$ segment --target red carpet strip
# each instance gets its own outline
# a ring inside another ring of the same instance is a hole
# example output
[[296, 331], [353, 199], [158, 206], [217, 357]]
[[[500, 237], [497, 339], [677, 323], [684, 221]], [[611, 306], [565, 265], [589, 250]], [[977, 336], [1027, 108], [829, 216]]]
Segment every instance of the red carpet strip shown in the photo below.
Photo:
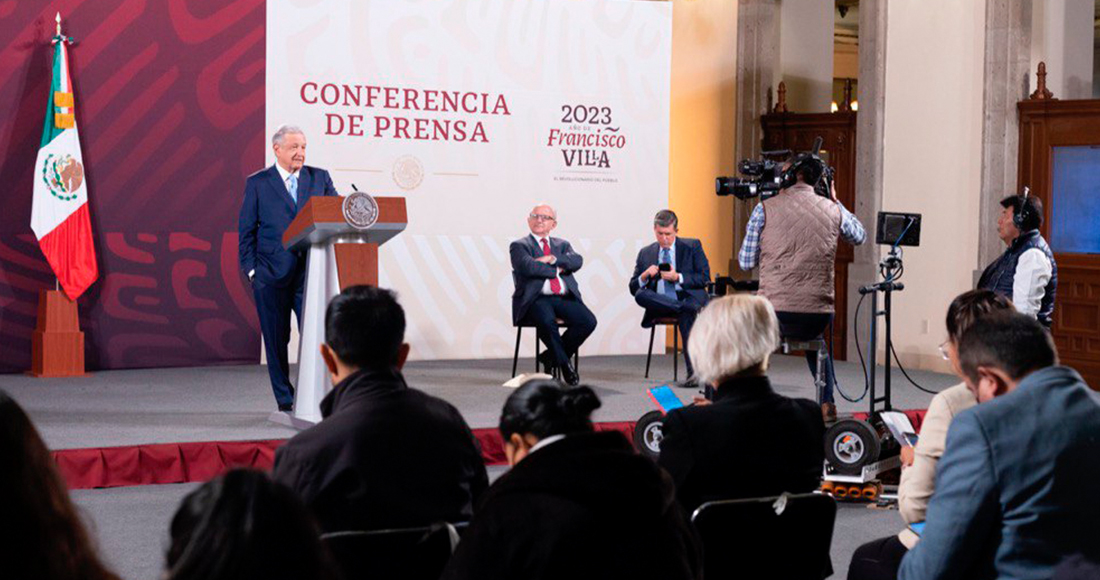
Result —
[[[127, 446], [57, 450], [51, 453], [70, 489], [84, 489], [207, 481], [232, 468], [241, 467], [268, 470], [272, 468], [276, 448], [286, 440], [262, 440], [258, 441], [231, 441], [147, 444]], [[481, 447], [484, 462], [488, 465], [504, 465], [506, 461], [499, 431], [495, 427], [472, 430]], [[596, 430], [618, 430], [632, 440], [634, 421], [596, 423]], [[925, 411], [905, 411], [918, 431]], [[856, 417], [864, 418], [867, 414], [861, 414]]]
[[[270, 471], [273, 464], [275, 451], [286, 440], [263, 440], [259, 441], [230, 441], [148, 444], [126, 446], [56, 450], [52, 455], [70, 489], [84, 489], [207, 481], [231, 468], [243, 467]], [[483, 458], [487, 465], [501, 465], [506, 463], [502, 440], [497, 428], [473, 429], [474, 434], [481, 446]], [[631, 438], [634, 422], [596, 423], [596, 430], [618, 430]]]

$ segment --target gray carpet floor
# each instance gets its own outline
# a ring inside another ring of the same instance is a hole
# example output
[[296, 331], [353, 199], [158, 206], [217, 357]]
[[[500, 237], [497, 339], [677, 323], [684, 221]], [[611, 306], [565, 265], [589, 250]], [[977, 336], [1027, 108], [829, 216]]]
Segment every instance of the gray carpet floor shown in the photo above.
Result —
[[[111, 371], [97, 372], [81, 378], [39, 379], [21, 375], [0, 375], [0, 385], [26, 409], [52, 449], [96, 447], [152, 443], [289, 438], [295, 431], [267, 421], [275, 407], [265, 366], [239, 366]], [[495, 427], [505, 398], [513, 391], [499, 386], [509, 378], [510, 360], [419, 361], [409, 364], [405, 373], [409, 384], [454, 403], [472, 427]], [[650, 379], [644, 379], [645, 356], [585, 357], [579, 362], [582, 381], [594, 387], [604, 405], [593, 416], [596, 421], [634, 420], [653, 408], [645, 392], [647, 388], [672, 381], [671, 356], [655, 356]], [[804, 359], [791, 356], [775, 356], [769, 374], [777, 391], [792, 396], [814, 398], [813, 382]], [[926, 408], [931, 395], [918, 391], [895, 369], [893, 376], [893, 405], [898, 408]], [[854, 398], [863, 391], [863, 375], [858, 363], [839, 362], [836, 371], [842, 391]], [[956, 382], [952, 376], [912, 370], [910, 376], [924, 387], [939, 390]], [[837, 397], [840, 412], [866, 411], [868, 402], [849, 403]], [[533, 369], [532, 359], [521, 360], [520, 373]], [[689, 401], [693, 391], [677, 390], [682, 399]]]
[[[100, 552], [106, 563], [125, 580], [157, 580], [162, 572], [165, 552], [168, 546], [168, 528], [170, 520], [182, 498], [200, 484], [176, 484], [92, 490], [76, 490], [72, 494], [99, 545]], [[852, 553], [862, 543], [898, 532], [902, 524], [897, 510], [872, 509], [860, 504], [839, 504], [831, 550], [835, 579], [845, 579]], [[506, 468], [490, 467], [490, 476], [495, 479]]]

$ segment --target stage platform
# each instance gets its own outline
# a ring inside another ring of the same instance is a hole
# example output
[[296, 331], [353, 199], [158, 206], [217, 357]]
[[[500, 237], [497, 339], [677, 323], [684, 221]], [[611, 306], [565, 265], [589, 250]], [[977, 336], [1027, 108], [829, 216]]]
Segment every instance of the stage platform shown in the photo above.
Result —
[[[0, 375], [0, 385], [28, 410], [73, 488], [204, 481], [228, 465], [269, 466], [276, 446], [296, 432], [267, 420], [275, 406], [264, 365], [107, 371], [66, 379], [40, 379], [17, 375]], [[404, 372], [410, 385], [449, 401], [459, 409], [484, 445], [488, 464], [499, 462], [499, 441], [494, 442], [495, 430], [504, 401], [512, 390], [500, 385], [509, 378], [511, 360], [412, 361]], [[672, 381], [671, 355], [655, 356], [650, 380], [644, 378], [645, 356], [582, 357], [580, 367], [582, 382], [594, 387], [604, 404], [593, 416], [601, 428], [629, 430], [633, 421], [653, 408], [645, 389]], [[775, 356], [769, 374], [777, 391], [786, 395], [813, 398], [813, 383], [804, 359], [791, 356]], [[899, 409], [925, 409], [932, 395], [916, 390], [895, 369], [893, 403]], [[853, 398], [863, 391], [864, 380], [859, 364], [839, 362], [836, 371], [842, 390]], [[953, 376], [912, 370], [909, 374], [926, 389], [939, 390], [958, 381]], [[867, 402], [850, 403], [837, 396], [840, 413], [866, 411]], [[533, 359], [520, 360], [520, 372], [533, 370]], [[693, 390], [676, 391], [687, 402]]]

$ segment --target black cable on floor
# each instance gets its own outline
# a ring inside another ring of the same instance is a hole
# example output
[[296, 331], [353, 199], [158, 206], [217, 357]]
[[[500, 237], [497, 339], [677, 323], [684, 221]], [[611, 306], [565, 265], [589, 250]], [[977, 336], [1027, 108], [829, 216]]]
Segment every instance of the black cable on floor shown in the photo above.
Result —
[[[857, 403], [863, 400], [867, 395], [869, 391], [869, 384], [867, 380], [868, 375], [865, 361], [861, 351], [858, 330], [859, 312], [866, 295], [862, 294], [859, 301], [853, 318], [854, 322], [853, 326], [854, 330], [856, 347], [863, 373], [865, 386], [863, 393], [857, 398], [853, 399], [846, 395], [841, 389], [839, 383], [834, 380], [834, 386], [837, 393], [848, 402]], [[832, 355], [830, 341], [830, 358]]]
[[891, 342], [891, 349], [897, 366], [901, 371], [905, 377], [914, 387], [923, 392], [935, 395], [941, 391], [936, 391], [924, 388], [913, 380], [908, 374], [902, 364]]

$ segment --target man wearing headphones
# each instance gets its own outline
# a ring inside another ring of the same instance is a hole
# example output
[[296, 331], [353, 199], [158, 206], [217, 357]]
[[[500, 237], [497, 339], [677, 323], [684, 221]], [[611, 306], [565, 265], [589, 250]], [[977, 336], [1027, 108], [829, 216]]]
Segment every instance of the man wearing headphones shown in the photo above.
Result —
[[978, 283], [978, 288], [991, 290], [1010, 299], [1019, 312], [1034, 317], [1047, 328], [1051, 327], [1057, 283], [1057, 268], [1051, 249], [1039, 231], [1043, 221], [1043, 206], [1039, 199], [1028, 195], [1026, 188], [1024, 194], [1005, 197], [999, 204], [1004, 208], [998, 219], [998, 235], [1008, 247], [1005, 252], [985, 269]]
[[[782, 336], [793, 340], [811, 340], [824, 336], [832, 322], [835, 311], [835, 260], [839, 240], [857, 246], [865, 241], [866, 233], [860, 221], [839, 202], [825, 163], [815, 154], [796, 155], [784, 169], [783, 188], [776, 195], [763, 199], [752, 211], [738, 258], [741, 269], [747, 271], [759, 266], [759, 294], [768, 298], [775, 308]], [[823, 367], [825, 375], [819, 398], [823, 419], [828, 422], [837, 420], [833, 394], [835, 379], [830, 358], [826, 358]], [[807, 351], [806, 357], [812, 373], [817, 374], [817, 351]]]

